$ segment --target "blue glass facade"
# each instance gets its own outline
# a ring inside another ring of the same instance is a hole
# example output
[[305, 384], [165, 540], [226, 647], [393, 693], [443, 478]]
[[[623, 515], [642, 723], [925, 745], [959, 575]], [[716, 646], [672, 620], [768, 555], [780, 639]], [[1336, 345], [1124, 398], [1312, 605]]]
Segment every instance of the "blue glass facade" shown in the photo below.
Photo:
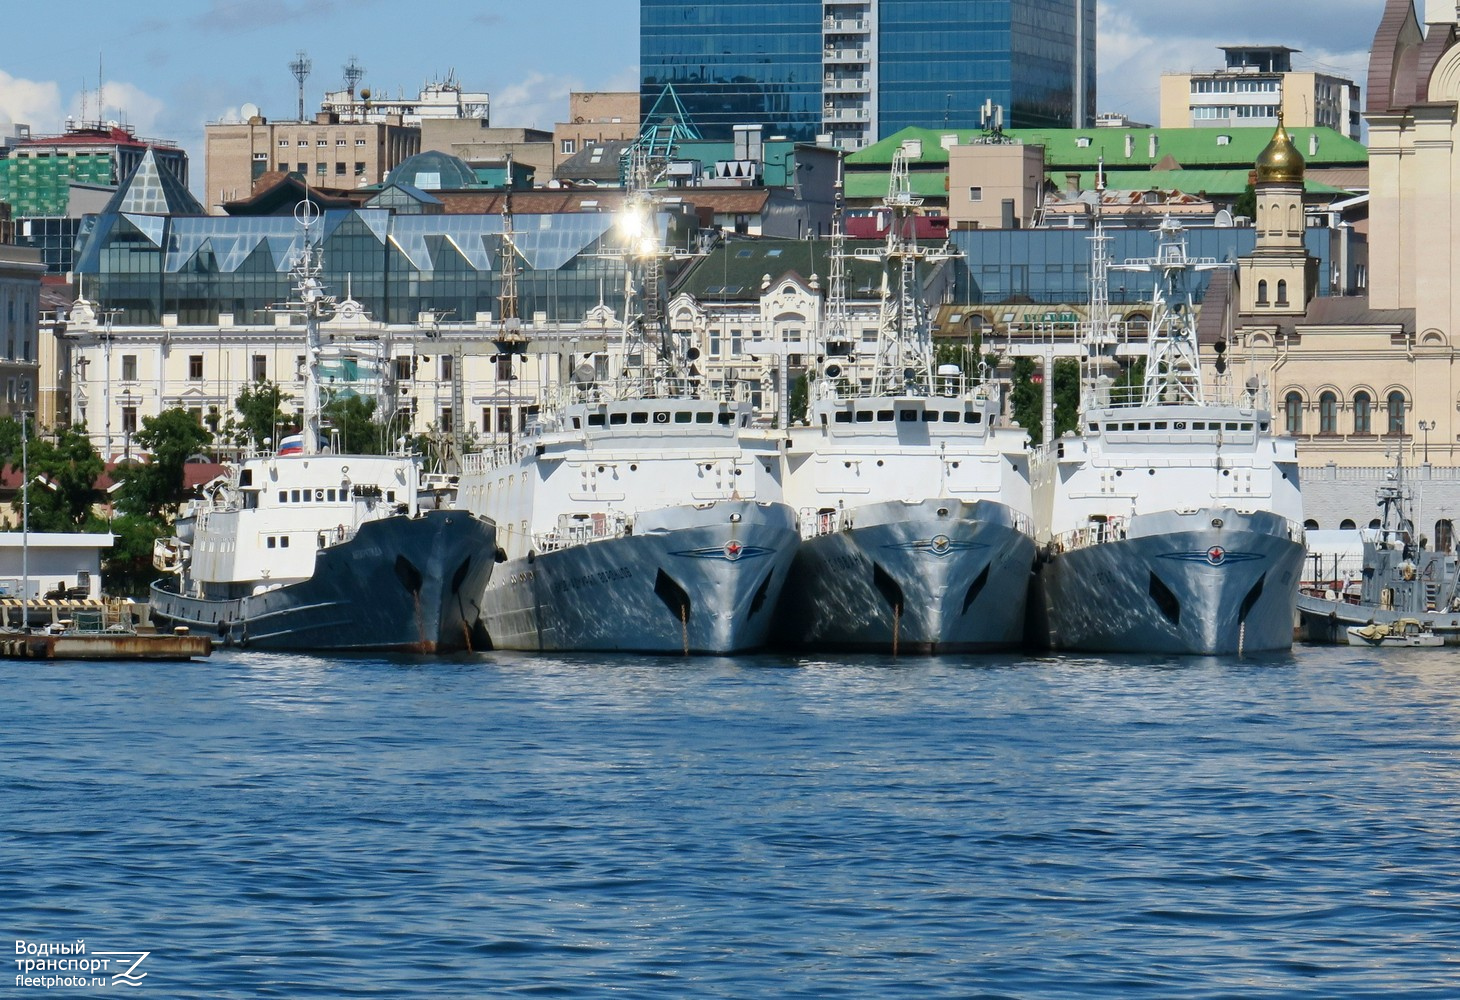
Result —
[[821, 124], [821, 0], [723, 0], [707, 3], [678, 0], [640, 0], [641, 113], [647, 116], [667, 84], [671, 83], [696, 127], [706, 139], [730, 140], [734, 124], [763, 124], [766, 136], [783, 135], [797, 141], [814, 141]]
[[[1087, 230], [1052, 229], [1048, 230], [975, 230], [954, 232], [949, 239], [962, 255], [956, 261], [955, 300], [970, 305], [1015, 304], [1058, 305], [1088, 302], [1091, 249]], [[1257, 230], [1250, 228], [1190, 228], [1184, 232], [1190, 256], [1233, 262], [1254, 251]], [[1150, 302], [1153, 288], [1151, 275], [1114, 271], [1109, 273], [1109, 291], [1111, 304], [1129, 306]], [[1112, 263], [1132, 258], [1150, 257], [1156, 253], [1156, 234], [1150, 229], [1110, 229]], [[1319, 260], [1319, 274], [1329, 274], [1331, 230], [1311, 228], [1304, 231], [1307, 251]], [[1192, 276], [1192, 286], [1198, 303], [1203, 297], [1212, 272], [1198, 272]], [[1319, 281], [1317, 294], [1328, 295], [1327, 284]]]
[[879, 140], [906, 127], [980, 128], [980, 108], [986, 99], [1004, 108], [1005, 127], [1074, 127], [1076, 55], [1083, 49], [1085, 121], [1093, 121], [1095, 102], [1095, 20], [1092, 0], [878, 0], [878, 34]]
[[[978, 128], [985, 99], [1004, 107], [1007, 127], [1073, 127], [1079, 100], [1085, 121], [1093, 121], [1095, 105], [1095, 0], [877, 0], [867, 4], [842, 4], [848, 11], [865, 9], [868, 31], [866, 79], [876, 86], [875, 133], [878, 140], [909, 126]], [[641, 0], [641, 111], [647, 115], [668, 82], [673, 84], [694, 124], [706, 138], [726, 139], [735, 124], [763, 124], [767, 132], [808, 142], [826, 128], [821, 115], [834, 104], [830, 93], [823, 95], [823, 80], [846, 79], [845, 67], [822, 67], [823, 41], [828, 51], [836, 45], [823, 34], [823, 14], [834, 20], [821, 0], [783, 0], [779, 3], [733, 0], [704, 4], [682, 0]], [[847, 14], [860, 23], [863, 13]]]

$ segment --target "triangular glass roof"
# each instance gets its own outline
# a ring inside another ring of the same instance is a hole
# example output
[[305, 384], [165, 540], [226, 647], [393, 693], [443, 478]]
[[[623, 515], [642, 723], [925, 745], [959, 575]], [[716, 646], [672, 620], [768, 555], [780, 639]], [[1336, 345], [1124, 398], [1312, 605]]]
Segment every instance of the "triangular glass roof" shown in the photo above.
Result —
[[175, 176], [159, 167], [152, 149], [148, 147], [132, 173], [121, 183], [103, 213], [170, 215], [204, 215], [205, 211], [201, 205]]

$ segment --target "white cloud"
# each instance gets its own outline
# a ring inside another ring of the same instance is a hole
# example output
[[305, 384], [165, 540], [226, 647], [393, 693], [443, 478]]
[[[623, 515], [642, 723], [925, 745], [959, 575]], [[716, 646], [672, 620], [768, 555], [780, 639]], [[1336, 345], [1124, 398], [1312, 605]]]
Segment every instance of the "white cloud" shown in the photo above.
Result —
[[[103, 107], [98, 111], [95, 92], [86, 98], [87, 120], [114, 120], [131, 126], [140, 137], [161, 138], [155, 134], [158, 123], [168, 109], [165, 102], [147, 93], [133, 84], [116, 81], [107, 81], [102, 90]], [[78, 94], [72, 99], [72, 113], [79, 115], [83, 97]]]
[[567, 114], [570, 92], [587, 89], [576, 78], [533, 72], [523, 79], [491, 94], [490, 120], [494, 126], [535, 128], [548, 131]]
[[1158, 124], [1160, 75], [1170, 72], [1208, 71], [1222, 65], [1221, 45], [1278, 44], [1301, 50], [1294, 57], [1294, 69], [1314, 70], [1349, 78], [1362, 86], [1366, 83], [1368, 50], [1383, 7], [1374, 0], [1329, 0], [1321, 18], [1307, 4], [1275, 3], [1271, 0], [1231, 0], [1219, 5], [1184, 5], [1180, 16], [1173, 16], [1170, 0], [1101, 0], [1098, 10], [1098, 111], [1124, 112], [1137, 120]]
[[0, 123], [22, 123], [30, 125], [37, 132], [46, 132], [59, 127], [59, 122], [62, 116], [59, 86], [53, 82], [39, 82], [13, 77], [0, 70]]

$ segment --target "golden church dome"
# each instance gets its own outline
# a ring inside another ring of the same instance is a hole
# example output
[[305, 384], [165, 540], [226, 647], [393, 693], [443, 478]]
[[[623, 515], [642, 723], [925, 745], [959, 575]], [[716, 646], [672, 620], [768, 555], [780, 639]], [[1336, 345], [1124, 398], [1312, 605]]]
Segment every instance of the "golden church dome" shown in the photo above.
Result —
[[1258, 157], [1256, 163], [1256, 183], [1271, 182], [1293, 182], [1300, 183], [1304, 180], [1305, 161], [1293, 143], [1279, 115], [1277, 130], [1271, 140]]

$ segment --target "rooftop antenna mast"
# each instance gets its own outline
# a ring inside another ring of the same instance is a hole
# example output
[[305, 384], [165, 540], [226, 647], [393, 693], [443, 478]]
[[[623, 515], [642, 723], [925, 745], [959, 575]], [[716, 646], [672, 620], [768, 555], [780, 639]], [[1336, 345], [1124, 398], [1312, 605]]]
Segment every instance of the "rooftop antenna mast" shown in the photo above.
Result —
[[304, 122], [304, 83], [312, 69], [312, 63], [303, 49], [296, 51], [296, 58], [288, 65], [298, 84], [298, 108], [297, 121]]
[[360, 65], [356, 56], [351, 55], [348, 61], [343, 68], [344, 79], [349, 97], [353, 102], [356, 92], [356, 87], [366, 70]]

